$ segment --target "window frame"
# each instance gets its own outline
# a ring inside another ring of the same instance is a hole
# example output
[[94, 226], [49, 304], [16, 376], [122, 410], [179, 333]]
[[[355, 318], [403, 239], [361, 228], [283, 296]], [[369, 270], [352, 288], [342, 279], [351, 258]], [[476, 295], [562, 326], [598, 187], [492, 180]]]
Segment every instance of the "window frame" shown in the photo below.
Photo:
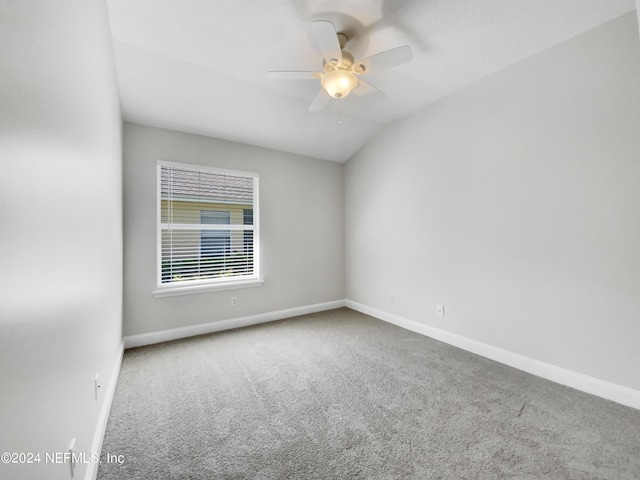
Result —
[[[259, 173], [242, 171], [209, 166], [157, 160], [156, 165], [156, 289], [152, 292], [155, 297], [159, 297], [209, 292], [259, 286], [263, 284], [263, 280], [260, 275], [260, 267], [259, 184]], [[253, 230], [253, 273], [249, 275], [243, 275], [232, 277], [222, 277], [200, 280], [187, 280], [180, 282], [162, 283], [162, 233], [163, 229], [161, 214], [161, 183], [162, 167], [172, 167], [216, 174], [253, 178]]]

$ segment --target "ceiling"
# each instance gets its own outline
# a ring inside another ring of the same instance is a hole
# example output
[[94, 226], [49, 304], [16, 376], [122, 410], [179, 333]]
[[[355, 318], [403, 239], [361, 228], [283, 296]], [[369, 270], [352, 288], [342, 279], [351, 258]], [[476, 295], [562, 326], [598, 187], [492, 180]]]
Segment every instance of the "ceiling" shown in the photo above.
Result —
[[[123, 117], [127, 121], [230, 140], [340, 162], [347, 160], [384, 126], [468, 84], [634, 9], [634, 0], [210, 0], [107, 0], [110, 15]], [[367, 80], [387, 94], [357, 95], [330, 101], [323, 111], [312, 113], [307, 110], [320, 88], [319, 80], [274, 80], [266, 77], [269, 70], [322, 70], [322, 58], [309, 33], [311, 20], [328, 20], [351, 38], [346, 48], [356, 59], [405, 44], [413, 50], [413, 62], [367, 75]]]

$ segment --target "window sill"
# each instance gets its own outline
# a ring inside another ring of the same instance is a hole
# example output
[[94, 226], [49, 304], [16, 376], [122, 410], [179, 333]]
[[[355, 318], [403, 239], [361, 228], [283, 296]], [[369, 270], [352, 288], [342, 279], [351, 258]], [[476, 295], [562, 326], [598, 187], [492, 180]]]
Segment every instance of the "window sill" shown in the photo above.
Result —
[[253, 287], [261, 286], [265, 282], [261, 279], [253, 278], [255, 279], [246, 279], [213, 284], [188, 285], [182, 286], [173, 286], [160, 288], [152, 292], [156, 298], [162, 297], [182, 295], [203, 293], [210, 292]]

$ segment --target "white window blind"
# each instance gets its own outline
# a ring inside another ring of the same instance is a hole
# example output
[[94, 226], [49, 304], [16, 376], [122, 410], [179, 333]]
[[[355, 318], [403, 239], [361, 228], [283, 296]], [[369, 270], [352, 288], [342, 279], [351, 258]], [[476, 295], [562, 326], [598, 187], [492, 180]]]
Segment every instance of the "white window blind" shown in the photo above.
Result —
[[158, 289], [192, 286], [221, 285], [259, 277], [258, 264], [258, 174], [216, 169], [198, 166], [159, 162], [158, 167]]

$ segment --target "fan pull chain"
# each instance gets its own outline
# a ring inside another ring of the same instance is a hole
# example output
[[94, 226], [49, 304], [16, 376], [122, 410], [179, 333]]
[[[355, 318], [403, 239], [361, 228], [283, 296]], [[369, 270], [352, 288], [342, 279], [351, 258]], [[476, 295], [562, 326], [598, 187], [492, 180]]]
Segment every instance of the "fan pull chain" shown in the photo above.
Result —
[[340, 138], [341, 128], [343, 123], [341, 118], [341, 114], [342, 113], [338, 112], [338, 120], [337, 133], [336, 142], [338, 143], [340, 142]]

